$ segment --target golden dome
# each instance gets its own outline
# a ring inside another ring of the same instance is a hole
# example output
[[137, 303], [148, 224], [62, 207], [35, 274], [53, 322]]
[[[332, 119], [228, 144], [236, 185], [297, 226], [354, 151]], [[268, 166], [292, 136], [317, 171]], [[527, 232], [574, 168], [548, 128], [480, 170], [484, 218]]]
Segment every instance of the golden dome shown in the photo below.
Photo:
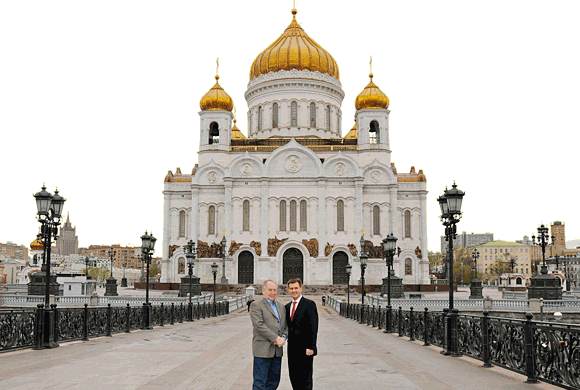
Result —
[[43, 250], [44, 248], [43, 244], [41, 240], [37, 238], [37, 239], [32, 242], [31, 242], [30, 246], [31, 250]]
[[357, 110], [366, 109], [388, 109], [390, 101], [386, 94], [381, 91], [379, 87], [374, 84], [372, 80], [373, 74], [369, 74], [370, 79], [371, 79], [369, 83], [364, 89], [357, 97], [355, 101], [355, 107]]
[[246, 138], [241, 131], [236, 125], [237, 120], [235, 119], [233, 120], [234, 124], [232, 128], [231, 135], [231, 139], [244, 139]]
[[250, 72], [250, 80], [266, 73], [294, 69], [301, 70], [318, 71], [329, 75], [339, 79], [339, 68], [334, 58], [311, 38], [306, 33], [298, 23], [295, 16], [298, 10], [292, 9], [293, 20], [280, 37], [257, 56], [252, 65]]
[[356, 139], [357, 137], [357, 129], [356, 118], [355, 121], [353, 128], [343, 137], [346, 139]]
[[232, 111], [233, 107], [233, 101], [231, 98], [219, 84], [219, 77], [217, 74], [215, 77], [216, 81], [215, 85], [201, 98], [200, 103], [200, 107], [202, 111], [213, 110], [219, 110]]

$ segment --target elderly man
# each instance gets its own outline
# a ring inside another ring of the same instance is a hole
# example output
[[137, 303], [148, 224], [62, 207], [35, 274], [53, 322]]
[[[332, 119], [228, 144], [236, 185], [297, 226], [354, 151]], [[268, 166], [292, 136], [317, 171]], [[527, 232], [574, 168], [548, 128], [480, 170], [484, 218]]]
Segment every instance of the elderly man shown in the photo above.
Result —
[[253, 302], [250, 307], [250, 315], [253, 327], [253, 336], [252, 347], [254, 359], [253, 376], [253, 386], [252, 390], [273, 390], [277, 389], [280, 381], [281, 365], [281, 361], [283, 353], [283, 345], [285, 344], [287, 337], [286, 313], [284, 305], [276, 301], [277, 293], [277, 284], [273, 281], [269, 279], [263, 283], [262, 291], [264, 298], [258, 301]]

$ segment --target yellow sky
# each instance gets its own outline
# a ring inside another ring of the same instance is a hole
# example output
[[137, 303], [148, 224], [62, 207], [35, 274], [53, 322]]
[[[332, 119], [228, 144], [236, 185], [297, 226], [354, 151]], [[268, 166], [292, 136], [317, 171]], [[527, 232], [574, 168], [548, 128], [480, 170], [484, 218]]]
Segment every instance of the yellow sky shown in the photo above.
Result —
[[[0, 240], [28, 244], [37, 232], [33, 194], [45, 182], [52, 192], [57, 185], [67, 200], [65, 207], [77, 229], [81, 244], [137, 243], [145, 228], [162, 238], [163, 180], [168, 169], [189, 172], [197, 161], [199, 99], [213, 84], [217, 56], [220, 60], [220, 83], [237, 105], [239, 128], [246, 134], [245, 95], [252, 60], [290, 24], [292, 2], [264, 0], [216, 2], [187, 1], [1, 2], [0, 7], [0, 125], [3, 137], [0, 158], [3, 214]], [[346, 96], [343, 105], [343, 135], [353, 126], [354, 99], [368, 82], [369, 56], [373, 56], [374, 82], [389, 96], [392, 157], [399, 172], [423, 169], [428, 179], [428, 248], [438, 251], [441, 229], [436, 198], [454, 179], [465, 192], [464, 215], [458, 231], [495, 233], [496, 239], [515, 240], [532, 234], [539, 223], [564, 220], [568, 239], [580, 239], [580, 216], [574, 184], [578, 179], [580, 62], [576, 48], [580, 27], [576, 20], [580, 6], [577, 1], [542, 2], [538, 1], [342, 1], [297, 1], [298, 19], [307, 33], [336, 58]]]

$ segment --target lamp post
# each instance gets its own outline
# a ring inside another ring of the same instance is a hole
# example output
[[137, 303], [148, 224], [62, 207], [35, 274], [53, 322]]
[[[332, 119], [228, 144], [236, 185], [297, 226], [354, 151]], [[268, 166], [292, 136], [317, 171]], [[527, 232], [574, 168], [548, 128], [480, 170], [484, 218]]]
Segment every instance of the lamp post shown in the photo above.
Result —
[[222, 260], [222, 269], [223, 271], [221, 279], [221, 284], [228, 284], [228, 279], [226, 278], [225, 271], [226, 250], [227, 242], [225, 235], [225, 228], [224, 230], [224, 234], [220, 244], [221, 244], [220, 249]]
[[108, 252], [109, 257], [111, 262], [111, 273], [110, 277], [106, 281], [106, 291], [104, 295], [107, 296], [118, 296], [117, 289], [117, 285], [116, 280], [113, 276], [114, 258], [115, 255], [116, 257], [116, 252], [113, 247], [112, 245]]
[[474, 271], [471, 278], [470, 285], [470, 295], [469, 299], [483, 299], [482, 292], [483, 287], [481, 281], [478, 277], [477, 262], [480, 256], [480, 252], [476, 249], [474, 249], [471, 254], [472, 260], [474, 267]]
[[345, 265], [347, 276], [347, 307], [346, 312], [348, 318], [349, 313], [350, 295], [350, 278], [352, 270], [352, 265], [349, 263], [347, 263], [346, 267]]
[[556, 254], [554, 257], [555, 259], [556, 266], [556, 270], [559, 270], [560, 256]]
[[[54, 310], [50, 308], [50, 292], [52, 284], [55, 295], [58, 295], [58, 283], [56, 283], [56, 276], [53, 284], [51, 282], [50, 267], [52, 238], [56, 241], [58, 234], [58, 227], [61, 221], [63, 207], [66, 199], [59, 195], [56, 189], [54, 195], [47, 191], [45, 185], [43, 184], [41, 191], [33, 195], [35, 197], [37, 205], [37, 219], [41, 224], [41, 230], [38, 237], [42, 242], [44, 251], [43, 256], [45, 260], [43, 264], [45, 280], [45, 289], [44, 293], [45, 297], [44, 338], [42, 348], [54, 348], [59, 346], [54, 340]], [[37, 284], [42, 285], [42, 271]]]
[[456, 226], [461, 217], [461, 211], [462, 201], [465, 193], [457, 188], [455, 181], [450, 190], [446, 189], [443, 195], [438, 198], [441, 211], [441, 219], [442, 223], [445, 227], [445, 240], [449, 243], [448, 248], [449, 282], [449, 310], [445, 324], [445, 347], [441, 354], [455, 356], [461, 356], [458, 346], [457, 316], [458, 310], [453, 307], [454, 292], [453, 279], [453, 241], [456, 237]]
[[542, 251], [542, 265], [540, 275], [531, 278], [529, 287], [528, 288], [528, 298], [542, 298], [545, 300], [558, 300], [562, 299], [562, 288], [558, 283], [559, 278], [549, 275], [546, 263], [545, 255], [546, 247], [555, 244], [555, 237], [551, 235], [551, 244], [550, 242], [549, 229], [543, 223], [537, 228], [538, 236], [532, 235], [532, 244], [540, 247]]
[[188, 311], [188, 315], [189, 321], [193, 321], [193, 316], [192, 295], [192, 288], [193, 270], [195, 263], [195, 259], [197, 252], [197, 250], [195, 246], [195, 242], [193, 240], [189, 240], [188, 244], [186, 245], [185, 250], [187, 261], [189, 281], [189, 294]]
[[121, 287], [128, 287], [126, 275], [126, 268], [127, 262], [126, 257], [123, 257], [123, 263], [122, 261], [123, 269], [123, 277], [121, 281]]
[[85, 256], [85, 274], [88, 280], [88, 270], [89, 260], [89, 256]]
[[214, 261], [211, 266], [213, 277], [214, 282], [213, 295], [213, 303], [214, 313], [214, 317], [217, 316], [216, 311], [216, 281], [218, 270], [218, 266]]
[[361, 249], [360, 250], [360, 255], [361, 277], [361, 284], [362, 288], [361, 295], [362, 306], [361, 310], [360, 323], [363, 323], [363, 317], [365, 302], [365, 297], [366, 293], [365, 286], [365, 277], [364, 279], [365, 272], [368, 262], [368, 256], [366, 252], [366, 246], [363, 233], [361, 234], [360, 245]]
[[392, 309], [391, 302], [391, 278], [392, 272], [393, 260], [396, 250], [396, 245], [397, 239], [392, 232], [383, 240], [382, 239], [383, 251], [385, 257], [388, 275], [387, 276], [388, 283], [387, 288], [387, 300], [388, 298], [386, 324], [384, 332], [386, 333], [390, 332], [391, 328]]
[[146, 230], [145, 235], [141, 236], [142, 246], [142, 252], [143, 260], [145, 264], [146, 268], [146, 300], [143, 307], [144, 318], [143, 325], [143, 329], [152, 329], [151, 322], [151, 308], [149, 302], [149, 268], [154, 250], [155, 243], [157, 239], [151, 234], [148, 234]]

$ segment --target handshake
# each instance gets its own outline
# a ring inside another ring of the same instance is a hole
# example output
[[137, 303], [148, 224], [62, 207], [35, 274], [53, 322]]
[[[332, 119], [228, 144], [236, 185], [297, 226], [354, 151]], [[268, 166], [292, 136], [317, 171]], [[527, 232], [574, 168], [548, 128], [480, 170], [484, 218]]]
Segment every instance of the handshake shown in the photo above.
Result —
[[285, 345], [286, 339], [284, 337], [278, 336], [276, 340], [273, 344], [277, 346], [278, 347], [283, 347], [284, 343]]

